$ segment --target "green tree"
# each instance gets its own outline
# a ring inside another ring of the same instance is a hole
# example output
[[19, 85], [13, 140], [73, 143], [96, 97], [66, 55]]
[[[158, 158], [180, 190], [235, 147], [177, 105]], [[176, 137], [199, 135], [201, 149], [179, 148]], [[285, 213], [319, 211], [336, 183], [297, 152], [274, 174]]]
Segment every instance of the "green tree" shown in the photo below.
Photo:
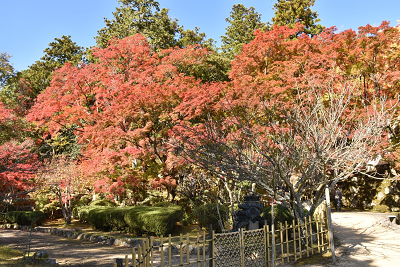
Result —
[[225, 20], [230, 24], [226, 27], [226, 31], [225, 35], [221, 36], [221, 41], [222, 43], [221, 48], [225, 57], [231, 60], [238, 54], [242, 51], [243, 44], [248, 44], [255, 38], [254, 33], [255, 29], [265, 30], [267, 29], [266, 24], [261, 22], [261, 15], [257, 13], [253, 7], [247, 8], [242, 4], [238, 4], [233, 6], [232, 10], [229, 17]]
[[105, 18], [106, 27], [98, 31], [98, 36], [95, 37], [98, 47], [104, 48], [108, 46], [108, 42], [114, 38], [120, 39], [140, 33], [147, 39], [153, 50], [163, 49], [177, 46], [182, 47], [195, 44], [200, 44], [208, 47], [212, 47], [214, 42], [212, 39], [205, 40], [206, 36], [204, 33], [200, 33], [198, 27], [193, 30], [186, 30], [178, 24], [178, 19], [172, 20], [168, 15], [168, 9], [160, 7], [159, 2], [152, 0], [118, 0], [121, 4], [113, 14], [114, 18], [110, 20]]
[[[321, 20], [317, 18], [318, 14], [316, 11], [312, 11], [311, 8], [314, 4], [316, 0], [278, 0], [278, 2], [274, 4], [275, 15], [272, 19], [272, 24], [279, 26], [287, 26], [292, 29], [297, 23], [301, 23], [304, 27], [304, 33], [313, 36], [318, 34], [322, 32], [325, 27], [320, 24], [315, 24]], [[301, 34], [302, 32], [297, 33]]]
[[48, 47], [44, 50], [45, 55], [39, 60], [29, 67], [22, 77], [25, 81], [32, 91], [32, 97], [34, 98], [42, 91], [49, 86], [52, 78], [52, 74], [55, 69], [63, 66], [67, 62], [69, 62], [76, 66], [83, 60], [84, 49], [71, 40], [71, 36], [64, 36], [64, 35], [60, 38], [55, 38], [55, 41], [51, 42]]
[[69, 62], [76, 66], [83, 60], [84, 49], [71, 40], [71, 36], [63, 36], [60, 38], [55, 38], [44, 51], [44, 55], [41, 59], [37, 61], [27, 69], [17, 73], [7, 80], [7, 82], [0, 94], [0, 99], [6, 104], [8, 108], [11, 108], [18, 113], [24, 114], [32, 106], [37, 95], [50, 85], [52, 74], [55, 69], [63, 66], [67, 62]]
[[4, 85], [8, 78], [12, 76], [14, 72], [14, 69], [9, 61], [9, 59], [11, 56], [4, 52], [2, 53], [0, 53], [0, 86]]

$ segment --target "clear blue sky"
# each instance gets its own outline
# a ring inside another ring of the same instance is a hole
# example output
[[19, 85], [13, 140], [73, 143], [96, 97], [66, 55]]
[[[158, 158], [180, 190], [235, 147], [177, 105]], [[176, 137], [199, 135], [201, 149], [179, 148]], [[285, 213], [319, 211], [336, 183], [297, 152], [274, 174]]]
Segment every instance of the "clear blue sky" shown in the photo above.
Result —
[[[94, 38], [99, 30], [105, 26], [103, 17], [112, 18], [112, 13], [119, 4], [116, 0], [3, 0], [0, 4], [1, 11], [0, 22], [0, 51], [12, 55], [10, 61], [16, 70], [23, 70], [43, 56], [43, 51], [54, 38], [58, 38], [64, 35], [71, 35], [71, 39], [79, 45], [85, 47], [96, 45]], [[159, 0], [160, 6], [168, 8], [170, 17], [178, 19], [180, 24], [186, 29], [192, 29], [196, 26], [209, 37], [219, 42], [220, 36], [224, 34], [227, 25], [225, 21], [229, 14], [234, 4], [242, 3], [247, 7], [253, 6], [262, 16], [262, 22], [269, 22], [274, 15], [272, 10], [275, 0], [249, 0], [243, 1], [221, 0], [203, 0], [199, 1], [187, 0]], [[390, 21], [392, 26], [396, 26], [400, 16], [400, 0], [316, 0], [313, 10], [318, 12], [321, 24], [328, 27], [335, 26], [340, 30], [353, 29], [370, 24], [377, 27], [384, 20]]]

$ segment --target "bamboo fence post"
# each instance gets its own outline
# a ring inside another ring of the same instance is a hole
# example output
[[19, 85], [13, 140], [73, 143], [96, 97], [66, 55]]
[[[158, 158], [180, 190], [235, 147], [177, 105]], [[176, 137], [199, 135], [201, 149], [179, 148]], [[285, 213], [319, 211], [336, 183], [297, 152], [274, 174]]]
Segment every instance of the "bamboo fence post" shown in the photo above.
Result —
[[240, 228], [239, 233], [240, 250], [241, 260], [240, 266], [243, 267], [244, 267], [244, 249], [243, 232], [243, 228]]
[[336, 263], [335, 250], [334, 245], [334, 241], [332, 229], [331, 213], [330, 200], [329, 189], [327, 185], [326, 186], [325, 190], [325, 194], [327, 209], [328, 225], [330, 245], [332, 256], [333, 263]]
[[153, 267], [154, 259], [153, 247], [154, 243], [154, 237], [152, 236], [150, 236], [149, 248], [149, 252], [148, 253], [150, 256], [151, 263], [151, 267]]
[[307, 217], [305, 217], [304, 220], [305, 233], [306, 245], [306, 252], [308, 258], [309, 256], [309, 237], [307, 223]]
[[301, 232], [300, 221], [301, 220], [297, 219], [297, 225], [299, 237], [298, 241], [299, 239], [299, 257], [302, 258], [302, 244], [301, 246], [302, 237]]
[[150, 265], [150, 256], [149, 251], [150, 243], [148, 240], [146, 243], [146, 251], [145, 249], [146, 257], [146, 267], [149, 267]]
[[320, 229], [320, 218], [321, 220], [320, 216], [318, 221], [317, 219], [317, 239], [318, 249], [318, 253], [321, 253], [321, 248], [320, 235], [322, 231], [319, 230], [322, 230], [322, 224]]
[[285, 221], [285, 229], [286, 239], [285, 237], [286, 241], [286, 248], [287, 258], [287, 262], [291, 261], [290, 260], [289, 242], [289, 238], [288, 227], [287, 221]]
[[197, 233], [196, 245], [197, 259], [197, 267], [200, 267], [200, 248], [199, 244], [200, 240], [200, 234], [198, 231]]
[[203, 231], [203, 267], [206, 267], [206, 233], [207, 232]]
[[138, 245], [138, 267], [144, 266], [142, 264], [141, 266], [142, 254], [142, 249], [140, 245]]
[[187, 233], [186, 242], [187, 240], [186, 244], [188, 245], [186, 245], [187, 261], [187, 266], [189, 266], [190, 258], [190, 238], [189, 233]]
[[132, 267], [136, 267], [136, 257], [135, 248], [133, 248], [132, 251]]
[[125, 262], [124, 260], [125, 264], [124, 263], [125, 267], [128, 267], [129, 266], [129, 262], [128, 255], [125, 255]]
[[267, 225], [266, 220], [263, 227], [264, 235], [263, 233], [264, 245], [265, 250], [264, 252], [265, 266], [269, 266], [268, 261], [268, 244], [267, 229]]
[[280, 237], [280, 241], [281, 253], [282, 261], [284, 264], [284, 252], [283, 248], [284, 250], [283, 237], [283, 227], [281, 221], [279, 224], [280, 228], [279, 233]]
[[309, 218], [310, 225], [309, 225], [311, 237], [311, 252], [313, 256], [314, 254], [314, 247], [313, 234], [312, 219], [312, 218], [310, 215]]
[[[268, 255], [268, 259], [269, 265], [267, 266], [272, 266], [272, 254], [270, 250], [270, 246], [272, 251], [272, 248], [270, 242], [270, 234], [269, 225], [267, 225], [267, 241]], [[272, 239], [272, 236], [271, 237]]]
[[171, 262], [172, 256], [172, 247], [171, 238], [171, 234], [169, 234], [168, 239], [168, 264], [171, 265], [172, 265], [172, 260]]
[[161, 256], [160, 254], [161, 260], [161, 266], [164, 266], [164, 244], [163, 235], [161, 235], [160, 240], [160, 250]]

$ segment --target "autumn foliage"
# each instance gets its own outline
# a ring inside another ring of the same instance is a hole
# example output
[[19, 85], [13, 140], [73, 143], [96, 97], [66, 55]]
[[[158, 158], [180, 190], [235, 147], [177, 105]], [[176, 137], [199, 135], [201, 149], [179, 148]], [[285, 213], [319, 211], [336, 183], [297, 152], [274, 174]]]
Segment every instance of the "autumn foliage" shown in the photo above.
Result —
[[[197, 46], [191, 46], [154, 51], [143, 36], [139, 34], [119, 40], [111, 40], [106, 48], [93, 50], [94, 62], [77, 66], [67, 63], [55, 72], [50, 86], [40, 94], [26, 118], [42, 129], [46, 129], [53, 138], [63, 129], [73, 129], [81, 148], [81, 156], [78, 163], [86, 179], [91, 181], [92, 189], [111, 198], [121, 200], [128, 197], [134, 202], [143, 200], [146, 190], [150, 188], [164, 187], [173, 198], [180, 174], [188, 162], [179, 157], [179, 152], [170, 144], [180, 136], [175, 133], [193, 127], [200, 131], [207, 131], [203, 124], [213, 118], [234, 120], [227, 110], [235, 110], [237, 115], [252, 115], [254, 127], [264, 119], [259, 111], [260, 105], [278, 109], [284, 107], [299, 107], [299, 100], [307, 96], [301, 93], [312, 87], [337, 89], [347, 82], [355, 83], [353, 107], [357, 107], [359, 114], [363, 114], [376, 97], [386, 96], [390, 101], [398, 96], [400, 57], [397, 47], [400, 35], [398, 30], [384, 22], [379, 27], [361, 26], [358, 32], [350, 30], [337, 33], [335, 28], [330, 28], [312, 37], [305, 34], [297, 36], [303, 26], [299, 24], [294, 28], [276, 26], [267, 32], [256, 31], [254, 40], [244, 46], [242, 51], [232, 63], [229, 82], [210, 82], [202, 80], [212, 68], [209, 62], [211, 51]], [[235, 138], [234, 123], [226, 127], [225, 139]], [[187, 138], [197, 138], [187, 131]]]

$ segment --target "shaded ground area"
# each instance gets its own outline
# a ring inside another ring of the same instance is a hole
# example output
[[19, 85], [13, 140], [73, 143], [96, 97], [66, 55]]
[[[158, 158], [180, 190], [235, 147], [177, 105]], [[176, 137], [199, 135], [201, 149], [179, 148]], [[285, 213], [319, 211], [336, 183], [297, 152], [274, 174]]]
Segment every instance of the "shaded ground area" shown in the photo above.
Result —
[[[30, 250], [34, 252], [43, 249], [47, 251], [49, 255], [49, 258], [55, 258], [58, 263], [63, 266], [91, 266], [110, 267], [115, 262], [115, 258], [124, 258], [126, 254], [130, 255], [133, 249], [129, 248], [126, 248], [110, 246], [84, 241], [69, 239], [51, 235], [47, 233], [42, 233], [32, 232], [31, 246]], [[29, 231], [14, 230], [8, 230], [0, 229], [0, 245], [13, 247], [22, 251], [28, 251]]]
[[[337, 264], [329, 263], [318, 264], [318, 261], [308, 264], [302, 266], [337, 266], [341, 267], [370, 266], [400, 266], [400, 226], [390, 222], [387, 213], [361, 212], [337, 212], [332, 214], [332, 218], [334, 226], [335, 238], [341, 245], [336, 247]], [[64, 238], [43, 233], [33, 232], [32, 234], [31, 251], [37, 251], [43, 249], [47, 250], [50, 258], [55, 258], [60, 265], [65, 266], [111, 266], [115, 262], [115, 258], [124, 258], [124, 255], [131, 254], [132, 249], [99, 244], [90, 242]], [[0, 229], [0, 245], [7, 246], [9, 245], [22, 251], [27, 251], [28, 247], [29, 231], [11, 230]], [[295, 266], [297, 265], [284, 265], [282, 266]]]

